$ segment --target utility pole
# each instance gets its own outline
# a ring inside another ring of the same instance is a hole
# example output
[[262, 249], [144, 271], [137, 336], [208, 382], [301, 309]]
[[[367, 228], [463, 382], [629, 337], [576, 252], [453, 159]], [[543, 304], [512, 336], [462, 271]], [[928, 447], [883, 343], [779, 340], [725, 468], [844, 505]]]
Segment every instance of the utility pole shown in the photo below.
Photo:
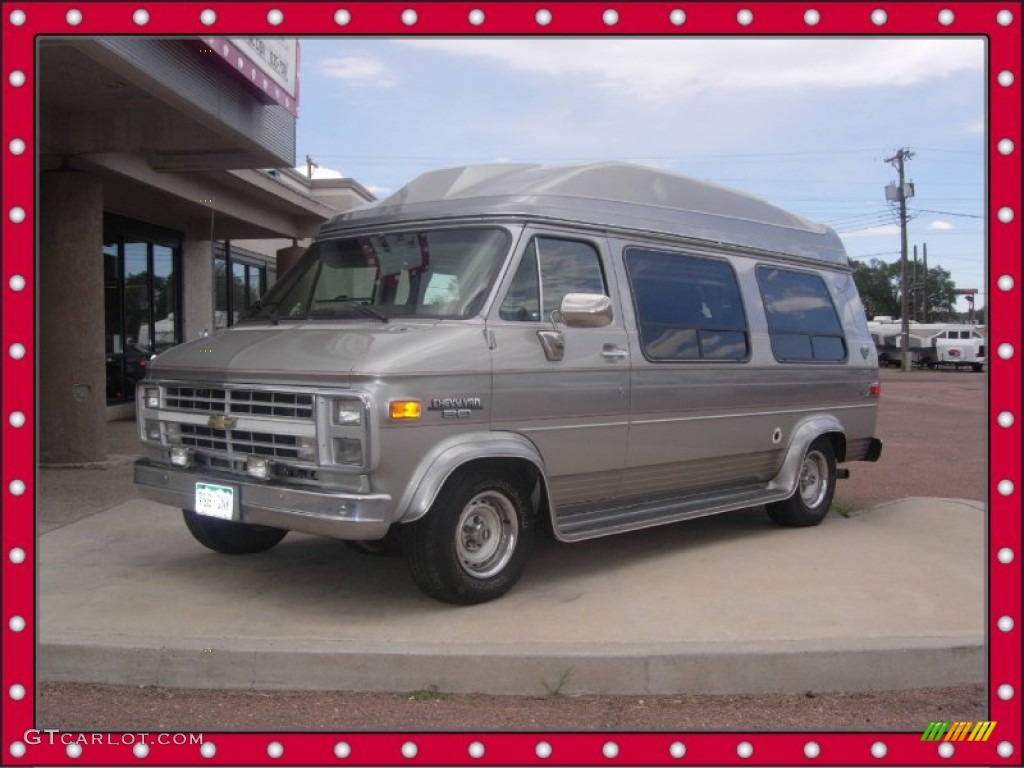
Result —
[[923, 298], [923, 318], [924, 322], [928, 323], [928, 274], [927, 251], [927, 244], [923, 243], [923, 263], [924, 277], [923, 281], [924, 285]]
[[898, 186], [889, 184], [886, 188], [886, 199], [899, 202], [901, 233], [901, 347], [902, 369], [905, 373], [910, 370], [909, 335], [908, 253], [906, 199], [914, 194], [913, 184], [907, 184], [905, 180], [905, 162], [913, 157], [914, 152], [902, 147], [891, 157], [884, 160], [897, 168], [899, 179]]
[[307, 173], [307, 178], [312, 179], [313, 169], [319, 167], [318, 165], [310, 155], [306, 155]]

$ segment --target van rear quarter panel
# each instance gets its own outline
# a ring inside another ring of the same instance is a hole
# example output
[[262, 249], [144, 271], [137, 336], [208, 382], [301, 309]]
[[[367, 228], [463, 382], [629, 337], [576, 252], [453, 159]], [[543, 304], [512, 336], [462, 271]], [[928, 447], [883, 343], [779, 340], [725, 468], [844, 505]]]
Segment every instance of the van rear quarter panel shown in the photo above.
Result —
[[623, 258], [624, 249], [632, 245], [728, 261], [736, 275], [743, 298], [750, 343], [750, 357], [744, 361], [706, 361], [652, 362], [642, 352], [635, 309], [632, 299], [622, 302], [632, 354], [630, 431], [625, 470], [618, 495], [625, 498], [765, 482], [778, 472], [797, 426], [813, 414], [830, 413], [842, 424], [848, 440], [874, 436], [877, 401], [866, 396], [871, 383], [877, 380], [877, 362], [852, 276], [845, 269], [801, 267], [782, 261], [776, 265], [813, 272], [824, 277], [843, 327], [848, 354], [842, 363], [785, 363], [776, 361], [756, 275], [757, 265], [771, 262], [759, 257], [720, 253], [713, 250], [615, 239], [610, 243], [620, 287], [629, 285]]

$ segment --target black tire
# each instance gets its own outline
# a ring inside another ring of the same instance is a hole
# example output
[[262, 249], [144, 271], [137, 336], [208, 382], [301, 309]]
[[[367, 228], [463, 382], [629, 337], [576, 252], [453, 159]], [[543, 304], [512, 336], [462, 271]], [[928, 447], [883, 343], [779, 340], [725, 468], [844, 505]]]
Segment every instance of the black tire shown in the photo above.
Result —
[[206, 547], [218, 553], [234, 555], [252, 554], [267, 551], [280, 542], [288, 532], [286, 530], [225, 520], [202, 515], [190, 510], [182, 510], [187, 528], [196, 540]]
[[377, 540], [343, 540], [344, 544], [353, 551], [374, 556], [397, 556], [402, 554], [400, 532], [397, 526], [392, 526], [384, 538]]
[[457, 475], [446, 483], [428, 513], [420, 519], [404, 526], [402, 542], [405, 557], [413, 579], [426, 594], [441, 601], [461, 605], [482, 603], [502, 596], [519, 580], [525, 568], [535, 529], [535, 516], [525, 483], [517, 479], [494, 477], [476, 472], [466, 472]]
[[806, 527], [820, 524], [828, 513], [836, 487], [836, 462], [834, 450], [828, 437], [819, 437], [808, 448], [801, 463], [798, 475], [797, 489], [791, 497], [783, 501], [769, 504], [766, 507], [769, 517], [777, 524], [790, 527]]

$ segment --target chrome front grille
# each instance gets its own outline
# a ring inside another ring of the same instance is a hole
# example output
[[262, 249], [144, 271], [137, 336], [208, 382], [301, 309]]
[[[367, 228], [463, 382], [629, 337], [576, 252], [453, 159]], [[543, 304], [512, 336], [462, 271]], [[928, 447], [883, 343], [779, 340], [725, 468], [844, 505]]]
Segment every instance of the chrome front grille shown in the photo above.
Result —
[[181, 444], [200, 450], [244, 457], [248, 455], [264, 456], [279, 459], [300, 460], [298, 436], [239, 430], [222, 430], [194, 424], [180, 424]]
[[164, 403], [166, 408], [181, 411], [220, 413], [235, 416], [261, 416], [312, 421], [314, 417], [313, 395], [309, 394], [262, 390], [170, 385], [165, 388]]

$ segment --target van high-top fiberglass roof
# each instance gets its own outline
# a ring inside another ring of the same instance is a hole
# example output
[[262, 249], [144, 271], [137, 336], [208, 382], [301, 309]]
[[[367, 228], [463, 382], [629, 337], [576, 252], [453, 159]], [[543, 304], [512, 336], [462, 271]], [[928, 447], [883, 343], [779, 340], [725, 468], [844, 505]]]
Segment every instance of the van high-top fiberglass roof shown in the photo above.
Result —
[[611, 231], [630, 231], [686, 237], [690, 239], [751, 248], [773, 253], [844, 264], [848, 262], [837, 233], [741, 191], [644, 166], [618, 162], [566, 165], [491, 164], [462, 166], [425, 173], [383, 200], [339, 214], [324, 225], [321, 234], [326, 237], [341, 236], [347, 230], [396, 223], [486, 216], [583, 225]]

